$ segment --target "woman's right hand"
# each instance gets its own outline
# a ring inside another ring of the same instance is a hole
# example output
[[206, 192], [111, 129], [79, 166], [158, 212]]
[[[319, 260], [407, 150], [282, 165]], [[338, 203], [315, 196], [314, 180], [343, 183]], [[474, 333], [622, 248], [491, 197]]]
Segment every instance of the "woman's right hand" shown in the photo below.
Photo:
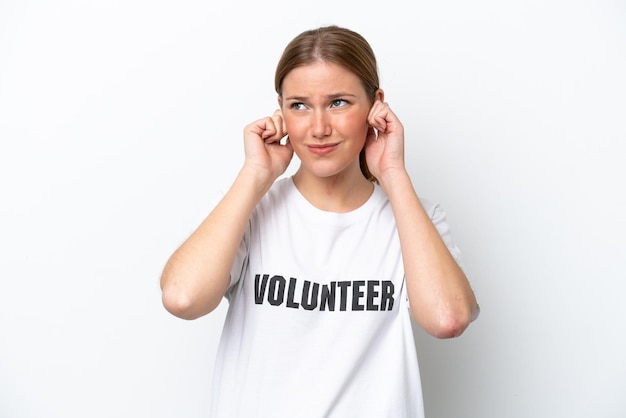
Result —
[[244, 166], [254, 170], [258, 170], [258, 174], [267, 175], [268, 180], [273, 181], [285, 172], [293, 156], [293, 150], [288, 137], [283, 144], [281, 141], [287, 134], [281, 111], [277, 109], [272, 116], [263, 118], [255, 121], [246, 126], [244, 130], [244, 139], [245, 161]]

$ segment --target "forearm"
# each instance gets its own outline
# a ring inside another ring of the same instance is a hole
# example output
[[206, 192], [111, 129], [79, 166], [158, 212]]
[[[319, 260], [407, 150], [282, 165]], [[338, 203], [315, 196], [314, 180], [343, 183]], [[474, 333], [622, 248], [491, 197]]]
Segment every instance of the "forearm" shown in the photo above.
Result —
[[167, 310], [177, 316], [187, 319], [194, 319], [209, 313], [218, 306], [230, 283], [230, 272], [241, 240], [253, 209], [272, 184], [272, 180], [260, 178], [251, 170], [244, 168], [239, 174], [231, 187], [215, 208], [183, 244], [175, 251], [166, 264], [161, 277], [161, 284], [163, 303]]
[[412, 316], [416, 322], [431, 334], [441, 338], [459, 336], [468, 325], [477, 306], [473, 292], [464, 273], [452, 256], [422, 205], [405, 170], [397, 170], [386, 174], [379, 180], [389, 199], [395, 216], [402, 250], [406, 281]]

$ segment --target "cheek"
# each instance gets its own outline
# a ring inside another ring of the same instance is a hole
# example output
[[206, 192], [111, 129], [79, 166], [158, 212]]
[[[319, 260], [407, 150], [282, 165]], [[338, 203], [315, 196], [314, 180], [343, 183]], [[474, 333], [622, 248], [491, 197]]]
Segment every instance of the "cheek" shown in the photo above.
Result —
[[367, 122], [367, 118], [360, 115], [356, 115], [345, 118], [342, 122], [338, 128], [347, 136], [353, 137], [356, 140], [365, 140], [369, 126]]
[[298, 120], [290, 119], [285, 119], [285, 124], [287, 132], [291, 139], [295, 139], [301, 137], [303, 128], [302, 127], [303, 123], [298, 123]]

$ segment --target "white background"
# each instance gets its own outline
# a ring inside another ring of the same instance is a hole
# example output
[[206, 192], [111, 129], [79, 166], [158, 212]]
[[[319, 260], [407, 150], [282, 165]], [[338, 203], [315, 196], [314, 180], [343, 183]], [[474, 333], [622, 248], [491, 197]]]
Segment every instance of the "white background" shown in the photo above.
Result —
[[325, 24], [339, 24], [361, 32], [377, 51], [386, 98], [405, 124], [407, 161], [418, 192], [444, 206], [482, 308], [481, 317], [457, 340], [437, 340], [418, 331], [417, 338], [428, 418], [626, 417], [626, 303], [626, 220], [624, 146], [626, 139], [626, 4], [622, 1], [360, 1], [147, 1], [0, 0], [0, 416], [62, 418], [107, 417], [207, 417], [214, 356], [225, 309], [190, 323], [170, 316], [161, 306], [158, 279], [166, 259], [204, 217], [215, 194], [229, 185], [243, 160], [241, 132], [246, 123], [271, 113], [276, 106], [272, 72], [285, 44], [300, 31]]

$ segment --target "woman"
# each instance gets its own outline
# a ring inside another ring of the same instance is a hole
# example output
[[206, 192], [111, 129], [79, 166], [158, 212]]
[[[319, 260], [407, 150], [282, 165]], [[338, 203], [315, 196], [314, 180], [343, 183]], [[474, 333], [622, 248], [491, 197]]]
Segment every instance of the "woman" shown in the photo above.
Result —
[[[332, 25], [301, 33], [288, 44], [277, 66], [275, 82], [279, 108], [274, 114], [251, 123], [244, 130], [245, 161], [232, 186], [195, 232], [176, 250], [166, 265], [161, 280], [164, 306], [174, 315], [187, 319], [199, 318], [216, 308], [224, 296], [230, 303], [220, 344], [213, 385], [212, 416], [221, 417], [419, 417], [423, 415], [420, 379], [410, 318], [438, 339], [459, 336], [478, 313], [478, 306], [467, 279], [457, 261], [460, 252], [451, 240], [443, 211], [436, 206], [418, 198], [405, 168], [403, 126], [386, 102], [379, 84], [375, 56], [366, 40], [355, 32]], [[294, 176], [280, 179], [295, 152], [301, 163]]]

